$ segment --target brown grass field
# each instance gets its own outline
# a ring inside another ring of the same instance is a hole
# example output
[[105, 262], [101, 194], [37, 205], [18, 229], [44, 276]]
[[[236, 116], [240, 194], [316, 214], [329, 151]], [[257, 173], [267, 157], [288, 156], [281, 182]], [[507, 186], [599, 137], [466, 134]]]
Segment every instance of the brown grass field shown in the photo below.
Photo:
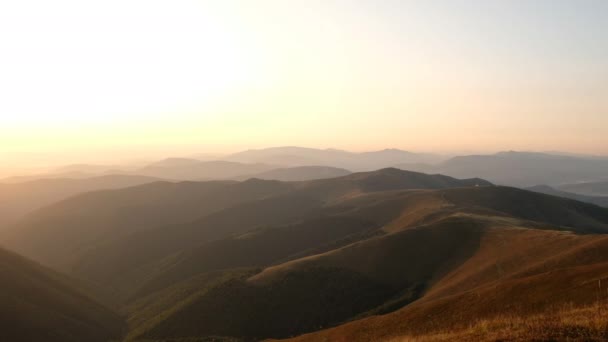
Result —
[[390, 339], [389, 342], [432, 342], [455, 341], [604, 341], [608, 340], [608, 304], [604, 302], [576, 308], [571, 306], [564, 306], [560, 308], [555, 308], [544, 313], [530, 316], [520, 316], [506, 315], [472, 322], [468, 327], [448, 329], [424, 335], [406, 335]]

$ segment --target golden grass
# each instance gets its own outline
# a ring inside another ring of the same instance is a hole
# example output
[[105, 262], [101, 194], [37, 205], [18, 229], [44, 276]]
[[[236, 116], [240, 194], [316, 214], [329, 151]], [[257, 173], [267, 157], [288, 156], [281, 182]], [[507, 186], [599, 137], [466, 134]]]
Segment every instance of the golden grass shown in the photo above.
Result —
[[531, 316], [499, 316], [489, 319], [475, 321], [468, 327], [435, 332], [425, 335], [399, 336], [388, 341], [393, 342], [429, 342], [452, 341], [608, 341], [608, 303], [596, 303], [589, 306], [577, 308], [568, 306]]

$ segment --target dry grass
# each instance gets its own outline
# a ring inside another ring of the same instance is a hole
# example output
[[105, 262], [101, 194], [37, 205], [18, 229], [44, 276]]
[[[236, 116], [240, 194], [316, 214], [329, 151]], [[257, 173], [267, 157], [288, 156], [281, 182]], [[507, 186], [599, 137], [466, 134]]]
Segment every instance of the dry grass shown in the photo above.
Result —
[[608, 319], [608, 293], [605, 288], [608, 283], [608, 263], [565, 268], [527, 277], [518, 277], [492, 282], [469, 291], [433, 299], [422, 298], [398, 311], [386, 315], [374, 316], [294, 338], [293, 341], [362, 341], [409, 341], [522, 341], [526, 340], [549, 341], [589, 341], [608, 340], [608, 333], [597, 333], [606, 330]]
[[473, 323], [467, 328], [442, 331], [426, 335], [408, 336], [403, 336], [388, 340], [392, 342], [428, 342], [451, 341], [608, 341], [608, 303], [596, 303], [592, 305], [580, 308], [575, 308], [571, 306], [564, 307], [540, 314], [527, 317], [517, 316], [500, 316], [489, 319], [480, 320]]

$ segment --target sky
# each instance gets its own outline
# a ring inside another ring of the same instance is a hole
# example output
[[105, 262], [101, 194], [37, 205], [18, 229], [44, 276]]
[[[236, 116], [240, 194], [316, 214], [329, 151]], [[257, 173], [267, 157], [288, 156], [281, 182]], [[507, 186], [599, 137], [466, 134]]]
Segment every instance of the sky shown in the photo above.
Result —
[[230, 152], [240, 149], [287, 145], [339, 148], [358, 151], [391, 148], [430, 152], [523, 150], [553, 150], [608, 155], [608, 0], [407, 1], [403, 0], [218, 0], [214, 1], [174, 0], [56, 0], [0, 0], [0, 161], [5, 169], [38, 163], [145, 158], [174, 153]]

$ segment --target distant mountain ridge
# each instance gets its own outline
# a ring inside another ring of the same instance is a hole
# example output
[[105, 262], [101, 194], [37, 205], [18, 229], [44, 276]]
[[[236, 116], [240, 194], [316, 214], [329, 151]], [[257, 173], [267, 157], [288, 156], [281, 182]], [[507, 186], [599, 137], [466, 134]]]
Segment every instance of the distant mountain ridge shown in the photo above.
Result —
[[230, 179], [247, 174], [254, 174], [264, 172], [276, 168], [275, 166], [258, 163], [253, 163], [249, 164], [227, 161], [201, 161], [192, 159], [180, 158], [170, 158], [149, 165], [134, 172], [148, 176], [177, 180], [188, 180], [192, 181], [201, 180], [223, 180]]
[[122, 165], [104, 165], [82, 164], [70, 164], [41, 173], [28, 175], [16, 176], [5, 178], [0, 178], [0, 184], [7, 183], [22, 183], [35, 180], [46, 179], [56, 179], [60, 178], [69, 179], [92, 178], [101, 176], [114, 175], [126, 175], [131, 173], [132, 167], [126, 167]]
[[[111, 173], [142, 175], [166, 179], [181, 180], [209, 180], [242, 179], [278, 169], [310, 168], [310, 174], [303, 173], [299, 176], [283, 176], [284, 171], [274, 171], [277, 180], [303, 180], [316, 178], [313, 166], [342, 169], [352, 171], [370, 171], [390, 167], [427, 173], [438, 173], [460, 178], [483, 178], [498, 184], [522, 187], [526, 187], [544, 184], [555, 187], [570, 184], [604, 180], [608, 170], [608, 157], [583, 155], [559, 152], [528, 152], [508, 151], [484, 155], [465, 155], [450, 157], [428, 153], [417, 153], [396, 149], [389, 149], [367, 152], [352, 152], [335, 149], [320, 149], [291, 146], [286, 146], [244, 151], [224, 156], [213, 155], [214, 160], [210, 160], [208, 154], [201, 154], [202, 160], [191, 158], [167, 158], [136, 169], [132, 166], [128, 167], [78, 164], [70, 165], [48, 174], [0, 180], [0, 182], [11, 183], [43, 178], [86, 178]], [[296, 169], [288, 172], [296, 173]], [[320, 173], [323, 178], [328, 177]]]
[[547, 184], [551, 186], [588, 180], [603, 179], [608, 172], [608, 160], [555, 155], [543, 153], [509, 151], [488, 155], [457, 156], [435, 165], [408, 164], [398, 165], [399, 168], [429, 173], [440, 173], [460, 178], [467, 177], [479, 177], [497, 184], [524, 187], [534, 186], [540, 184]]
[[365, 152], [358, 153], [334, 149], [316, 149], [291, 146], [292, 147], [277, 147], [255, 150], [250, 150], [237, 153], [230, 155], [225, 158], [227, 160], [251, 163], [263, 163], [279, 165], [295, 166], [321, 165], [347, 169], [355, 171], [369, 171], [394, 166], [403, 163], [430, 163], [442, 160], [441, 156], [432, 154], [422, 153], [416, 153], [395, 149], [387, 149], [379, 151]]
[[528, 190], [546, 194], [556, 196], [573, 199], [579, 201], [595, 204], [604, 207], [608, 207], [608, 196], [592, 196], [558, 190], [554, 188], [544, 185], [537, 186], [526, 188]]
[[558, 189], [584, 195], [597, 196], [608, 196], [608, 181], [600, 181], [596, 182], [583, 182], [572, 184], [566, 184], [558, 186]]

